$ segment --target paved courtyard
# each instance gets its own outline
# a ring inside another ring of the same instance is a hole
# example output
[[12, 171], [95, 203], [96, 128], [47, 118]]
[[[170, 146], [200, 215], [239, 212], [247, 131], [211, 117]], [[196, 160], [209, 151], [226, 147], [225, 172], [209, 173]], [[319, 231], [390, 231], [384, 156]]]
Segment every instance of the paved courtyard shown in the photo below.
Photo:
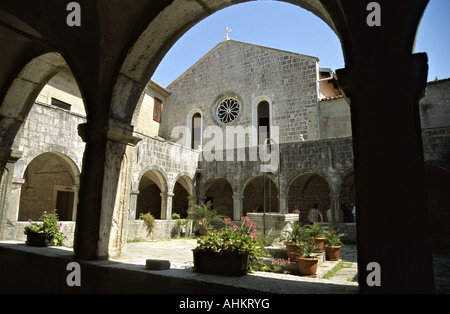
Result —
[[[192, 271], [193, 263], [193, 256], [192, 251], [196, 246], [196, 239], [188, 238], [177, 238], [179, 239], [158, 240], [128, 243], [124, 255], [118, 258], [113, 259], [114, 261], [138, 265], [145, 265], [147, 259], [169, 260], [171, 264], [171, 269], [184, 269], [187, 271]], [[325, 275], [339, 263], [336, 261], [326, 261], [321, 263], [318, 269], [317, 278], [325, 281], [338, 282], [353, 285], [357, 285], [356, 245], [346, 245], [341, 250], [340, 258], [343, 263], [339, 264], [340, 271], [328, 279], [320, 279]], [[284, 278], [288, 276], [290, 279], [301, 280], [303, 277], [296, 275], [286, 274], [273, 274]], [[258, 275], [267, 275], [266, 273], [260, 272], [254, 272]], [[295, 267], [296, 263], [291, 266]]]

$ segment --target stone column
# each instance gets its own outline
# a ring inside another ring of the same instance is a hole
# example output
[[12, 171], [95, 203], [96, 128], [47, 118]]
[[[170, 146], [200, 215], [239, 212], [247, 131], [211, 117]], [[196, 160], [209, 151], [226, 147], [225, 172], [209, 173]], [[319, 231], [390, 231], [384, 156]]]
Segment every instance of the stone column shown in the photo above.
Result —
[[279, 202], [280, 206], [278, 207], [280, 207], [278, 211], [282, 213], [287, 213], [287, 195], [285, 194], [280, 194], [280, 198]]
[[[330, 203], [331, 215], [332, 221], [329, 223], [336, 223], [343, 222], [342, 211], [341, 213], [340, 206], [340, 195], [336, 193], [332, 192], [331, 194], [330, 192]], [[325, 213], [324, 213], [325, 215], [327, 214]]]
[[132, 127], [121, 122], [110, 119], [107, 127], [102, 128], [101, 123], [89, 122], [85, 124], [79, 125], [79, 134], [86, 143], [82, 173], [80, 179], [80, 186], [74, 246], [75, 258], [88, 260], [97, 259], [102, 259], [119, 254], [126, 241], [126, 222], [128, 218], [130, 170], [129, 156], [131, 152], [130, 148], [140, 141], [140, 138], [133, 136]]
[[197, 199], [195, 195], [190, 195], [186, 198], [188, 198], [188, 206], [187, 210], [192, 209], [196, 204]]
[[172, 199], [174, 195], [174, 193], [170, 192], [163, 192], [159, 195], [161, 195], [161, 218], [162, 220], [166, 220], [171, 219], [172, 211]]
[[[424, 165], [419, 108], [419, 100], [423, 95], [427, 77], [427, 56], [423, 54], [412, 54], [415, 36], [420, 19], [428, 1], [412, 0], [382, 1], [383, 16], [393, 18], [383, 19], [381, 27], [370, 27], [365, 24], [367, 12], [364, 12], [366, 3], [356, 3], [352, 1], [340, 1], [340, 9], [344, 12], [346, 25], [352, 42], [345, 42], [346, 68], [337, 72], [340, 84], [350, 101], [353, 144], [356, 197], [356, 217], [358, 252], [359, 284], [361, 293], [429, 293], [434, 291], [433, 270], [424, 183]], [[408, 252], [415, 252], [419, 246], [421, 252], [413, 257]]]
[[243, 215], [243, 202], [244, 196], [242, 195], [237, 194], [233, 194], [233, 220], [235, 220], [239, 221]]
[[136, 218], [137, 200], [139, 194], [139, 190], [132, 190], [130, 194], [130, 205], [129, 220], [135, 220]]

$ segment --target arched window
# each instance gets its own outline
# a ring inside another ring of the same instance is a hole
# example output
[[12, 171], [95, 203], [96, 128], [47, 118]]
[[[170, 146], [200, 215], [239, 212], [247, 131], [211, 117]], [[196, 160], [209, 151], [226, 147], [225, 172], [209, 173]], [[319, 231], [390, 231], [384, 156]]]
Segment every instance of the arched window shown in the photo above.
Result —
[[192, 134], [191, 143], [191, 148], [194, 149], [198, 149], [198, 146], [202, 145], [201, 140], [201, 120], [202, 118], [200, 113], [196, 112], [192, 117], [192, 123], [191, 136]]
[[258, 137], [258, 144], [260, 145], [264, 144], [264, 141], [268, 138], [270, 138], [270, 118], [269, 103], [266, 101], [261, 101], [258, 105], [257, 109]]

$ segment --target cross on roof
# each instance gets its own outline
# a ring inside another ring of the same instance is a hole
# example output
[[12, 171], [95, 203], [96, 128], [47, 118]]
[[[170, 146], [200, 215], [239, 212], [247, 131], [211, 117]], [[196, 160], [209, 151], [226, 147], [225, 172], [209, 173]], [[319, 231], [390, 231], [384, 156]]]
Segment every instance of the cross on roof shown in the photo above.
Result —
[[223, 33], [227, 35], [225, 36], [224, 40], [229, 40], [230, 39], [228, 35], [229, 32], [231, 32], [231, 28], [230, 30], [227, 26], [226, 29]]

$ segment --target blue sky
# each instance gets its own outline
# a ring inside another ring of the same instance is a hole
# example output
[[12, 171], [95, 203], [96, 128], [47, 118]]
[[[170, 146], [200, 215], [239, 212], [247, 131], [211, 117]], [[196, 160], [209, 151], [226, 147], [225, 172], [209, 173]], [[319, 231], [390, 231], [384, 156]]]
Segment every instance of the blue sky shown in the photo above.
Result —
[[[152, 79], [166, 87], [221, 41], [224, 37], [223, 32], [227, 26], [231, 29], [230, 39], [318, 57], [320, 59], [319, 66], [324, 67], [329, 67], [334, 70], [345, 67], [340, 43], [334, 32], [321, 20], [311, 13], [297, 6], [279, 1], [254, 1], [236, 5], [221, 10], [201, 21], [193, 27], [179, 39], [166, 55], [153, 75]], [[450, 46], [450, 20], [447, 16], [450, 12], [450, 0], [431, 0], [422, 19], [416, 41], [415, 52], [427, 52], [429, 60], [429, 71], [428, 80], [441, 79], [450, 77], [450, 60], [449, 56]]]

